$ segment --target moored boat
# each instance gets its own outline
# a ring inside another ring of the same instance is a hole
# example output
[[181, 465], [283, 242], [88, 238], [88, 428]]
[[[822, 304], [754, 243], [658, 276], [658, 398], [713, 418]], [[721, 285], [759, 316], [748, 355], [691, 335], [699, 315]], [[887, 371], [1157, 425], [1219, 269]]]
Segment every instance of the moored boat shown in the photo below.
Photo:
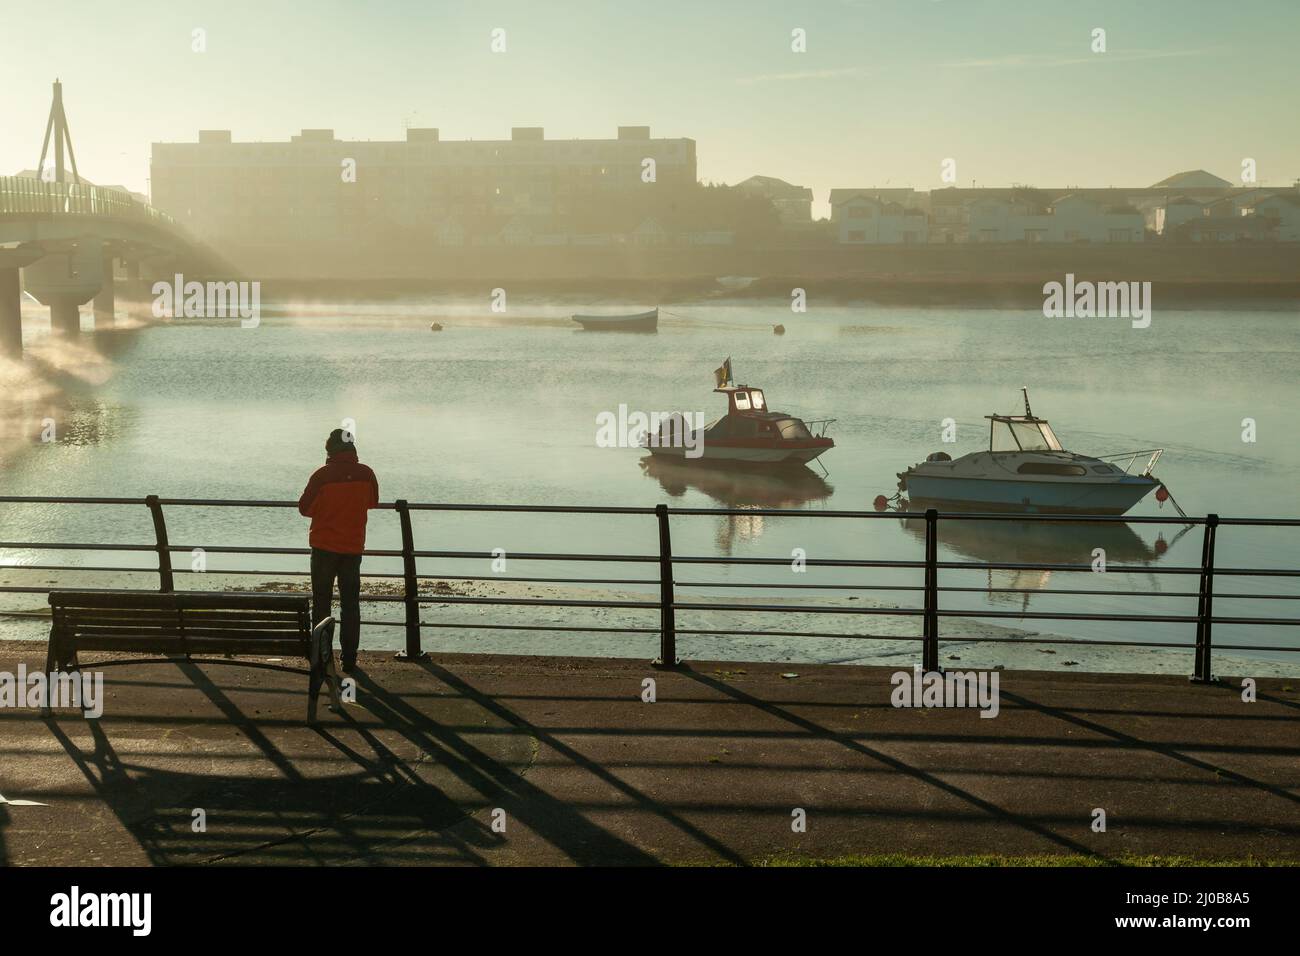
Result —
[[606, 331], [651, 332], [657, 331], [658, 309], [657, 308], [639, 313], [603, 316], [580, 314], [575, 314], [571, 317], [587, 331]]
[[[734, 463], [762, 466], [788, 466], [805, 465], [835, 446], [834, 441], [825, 435], [825, 430], [835, 419], [804, 420], [785, 412], [770, 410], [763, 389], [732, 383], [731, 363], [730, 358], [716, 371], [717, 385], [713, 391], [727, 396], [728, 410], [722, 417], [684, 436], [673, 431], [680, 428], [683, 419], [677, 418], [661, 426], [660, 431], [646, 436], [645, 445], [653, 455], [687, 461], [705, 461], [711, 464]], [[816, 435], [810, 426], [821, 426]]]
[[[989, 450], [965, 455], [954, 460], [945, 452], [932, 453], [926, 460], [898, 474], [900, 492], [910, 497], [914, 509], [920, 506], [1006, 512], [1118, 515], [1125, 513], [1153, 490], [1164, 486], [1150, 473], [1164, 449], [1153, 449], [1096, 457], [1065, 451], [1047, 420], [1033, 416], [1024, 388], [1025, 415], [990, 415]], [[1141, 473], [1133, 474], [1129, 471], [1142, 456], [1149, 456]], [[1117, 463], [1128, 460], [1122, 469]]]

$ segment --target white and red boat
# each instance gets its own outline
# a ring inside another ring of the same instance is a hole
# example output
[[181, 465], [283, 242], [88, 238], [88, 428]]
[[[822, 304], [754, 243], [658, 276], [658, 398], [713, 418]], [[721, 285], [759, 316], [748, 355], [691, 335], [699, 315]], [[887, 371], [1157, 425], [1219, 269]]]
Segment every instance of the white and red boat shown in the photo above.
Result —
[[714, 391], [725, 395], [729, 404], [725, 415], [701, 428], [702, 435], [692, 432], [690, 441], [683, 442], [666, 423], [658, 435], [647, 436], [644, 443], [653, 455], [679, 459], [687, 462], [702, 461], [712, 465], [729, 464], [764, 466], [795, 466], [807, 464], [834, 447], [834, 441], [824, 433], [834, 419], [804, 420], [785, 412], [770, 409], [762, 388], [732, 384], [730, 358], [716, 372], [718, 384]]

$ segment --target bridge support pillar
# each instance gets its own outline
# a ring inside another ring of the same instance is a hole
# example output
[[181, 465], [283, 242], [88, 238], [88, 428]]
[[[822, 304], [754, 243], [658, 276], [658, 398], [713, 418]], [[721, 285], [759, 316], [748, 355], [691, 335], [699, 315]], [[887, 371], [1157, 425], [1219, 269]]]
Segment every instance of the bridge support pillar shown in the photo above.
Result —
[[16, 359], [22, 357], [21, 299], [20, 273], [16, 266], [12, 268], [0, 268], [0, 356]]
[[100, 290], [94, 298], [93, 303], [95, 327], [96, 331], [113, 328], [115, 320], [114, 259], [112, 255], [106, 254], [104, 258], [103, 269], [103, 278]]
[[78, 239], [65, 247], [51, 251], [25, 268], [24, 278], [27, 291], [39, 301], [51, 308], [51, 328], [54, 333], [75, 334], [80, 331], [79, 306], [92, 300], [100, 293], [103, 280], [102, 271], [105, 256], [103, 241], [97, 238]]
[[49, 305], [51, 312], [51, 331], [56, 334], [76, 334], [80, 332], [80, 322], [79, 303], [73, 298], [58, 297], [52, 300]]

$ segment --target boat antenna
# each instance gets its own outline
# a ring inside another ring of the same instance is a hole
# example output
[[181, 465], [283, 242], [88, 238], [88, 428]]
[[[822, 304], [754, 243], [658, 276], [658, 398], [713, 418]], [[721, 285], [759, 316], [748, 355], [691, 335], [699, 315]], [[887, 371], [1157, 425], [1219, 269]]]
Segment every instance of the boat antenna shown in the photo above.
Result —
[[1022, 386], [1021, 390], [1023, 394], [1024, 398], [1025, 413], [1027, 418], [1032, 418], [1034, 417], [1031, 410], [1028, 395], [1027, 386]]

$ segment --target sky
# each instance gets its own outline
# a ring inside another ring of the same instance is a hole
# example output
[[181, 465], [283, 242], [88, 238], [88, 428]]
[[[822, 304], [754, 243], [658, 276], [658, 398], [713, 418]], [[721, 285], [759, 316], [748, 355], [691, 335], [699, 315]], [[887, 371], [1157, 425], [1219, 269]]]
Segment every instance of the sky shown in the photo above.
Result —
[[[49, 0], [27, 5], [5, 0], [12, 32], [0, 61], [0, 174], [37, 166], [53, 80], [60, 77], [80, 172], [92, 181], [146, 191], [151, 142], [195, 140], [199, 129], [232, 129], [235, 140], [284, 140], [303, 128], [332, 128], [343, 139], [397, 140], [408, 126], [439, 127], [443, 139], [508, 139], [511, 126], [544, 126], [548, 138], [612, 138], [618, 125], [650, 125], [653, 135], [695, 138], [701, 179], [732, 184], [757, 173], [812, 187], [820, 216], [830, 187], [942, 187], [943, 161], [955, 160], [956, 185], [1147, 186], [1178, 171], [1201, 168], [1238, 183], [1244, 158], [1254, 159], [1259, 183], [1285, 186], [1300, 178], [1300, 55], [1300, 0], [826, 0], [187, 0]], [[491, 51], [493, 29], [505, 30], [505, 52]], [[1093, 52], [1097, 29], [1105, 30], [1105, 52]], [[803, 53], [792, 49], [796, 29], [807, 38]], [[195, 30], [202, 30], [206, 49], [195, 51]]]

